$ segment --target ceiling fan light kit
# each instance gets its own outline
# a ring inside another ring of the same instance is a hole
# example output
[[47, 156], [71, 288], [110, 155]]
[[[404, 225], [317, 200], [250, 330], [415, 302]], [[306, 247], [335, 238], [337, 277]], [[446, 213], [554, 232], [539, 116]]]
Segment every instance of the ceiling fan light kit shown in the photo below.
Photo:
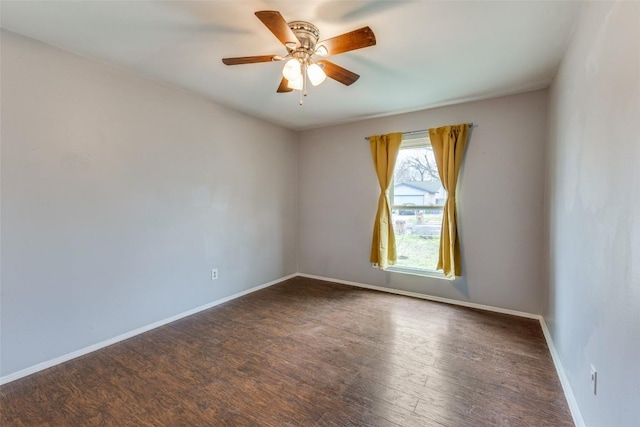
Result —
[[286, 61], [282, 71], [283, 78], [277, 90], [278, 94], [300, 90], [299, 104], [303, 105], [303, 96], [307, 96], [307, 80], [314, 86], [318, 86], [328, 77], [348, 86], [358, 80], [358, 75], [324, 59], [315, 61], [314, 56], [324, 57], [338, 54], [374, 45], [376, 41], [374, 33], [368, 26], [319, 42], [319, 29], [307, 21], [294, 21], [287, 23], [278, 11], [257, 11], [256, 15], [263, 23], [280, 41], [284, 45], [288, 52], [286, 56], [276, 55], [266, 55], [245, 57], [223, 58], [222, 62], [227, 65], [234, 65], [278, 61]]

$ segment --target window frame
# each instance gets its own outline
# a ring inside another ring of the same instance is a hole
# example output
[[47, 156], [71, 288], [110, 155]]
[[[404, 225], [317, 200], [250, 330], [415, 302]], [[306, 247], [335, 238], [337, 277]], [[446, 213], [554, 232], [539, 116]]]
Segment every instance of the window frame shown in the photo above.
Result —
[[[413, 275], [422, 276], [448, 280], [454, 280], [446, 276], [440, 270], [394, 265], [390, 265], [387, 269], [387, 271]], [[393, 215], [393, 211], [406, 210], [420, 211], [421, 210], [432, 210], [436, 209], [442, 211], [445, 206], [423, 205], [396, 205], [392, 203], [395, 202], [394, 186], [395, 188], [395, 169], [394, 171], [389, 192], [390, 201], [392, 202], [390, 207]], [[431, 146], [428, 132], [422, 132], [409, 135], [404, 134], [400, 150], [420, 147]], [[394, 226], [394, 237], [397, 238], [396, 231]]]

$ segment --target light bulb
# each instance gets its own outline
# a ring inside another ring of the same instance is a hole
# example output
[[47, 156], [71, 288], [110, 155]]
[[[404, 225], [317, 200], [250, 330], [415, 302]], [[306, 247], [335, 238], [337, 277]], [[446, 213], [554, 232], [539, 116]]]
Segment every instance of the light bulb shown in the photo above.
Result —
[[288, 61], [285, 65], [282, 73], [285, 78], [290, 81], [297, 80], [295, 79], [300, 79], [301, 75], [301, 67], [300, 63], [297, 59], [293, 58]]
[[303, 81], [300, 75], [298, 75], [298, 78], [294, 80], [288, 80], [287, 85], [290, 89], [301, 90], [302, 90], [303, 86]]
[[314, 86], [321, 84], [326, 78], [326, 74], [318, 64], [313, 63], [307, 67], [307, 74], [310, 81]]

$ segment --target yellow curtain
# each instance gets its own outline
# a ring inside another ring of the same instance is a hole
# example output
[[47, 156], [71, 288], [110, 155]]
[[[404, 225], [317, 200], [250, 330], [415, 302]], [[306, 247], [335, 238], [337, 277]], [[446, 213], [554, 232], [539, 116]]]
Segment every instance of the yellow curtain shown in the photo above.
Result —
[[388, 193], [394, 170], [397, 156], [402, 142], [402, 133], [392, 133], [387, 135], [371, 136], [369, 139], [373, 161], [381, 191], [374, 225], [370, 261], [378, 264], [379, 269], [385, 269], [390, 265], [395, 264], [397, 258], [394, 231]]
[[429, 129], [429, 137], [432, 144], [440, 178], [447, 195], [443, 212], [443, 218], [437, 269], [442, 270], [445, 276], [450, 277], [460, 276], [462, 272], [460, 249], [456, 220], [456, 188], [459, 171], [465, 150], [468, 132], [468, 124], [462, 124]]

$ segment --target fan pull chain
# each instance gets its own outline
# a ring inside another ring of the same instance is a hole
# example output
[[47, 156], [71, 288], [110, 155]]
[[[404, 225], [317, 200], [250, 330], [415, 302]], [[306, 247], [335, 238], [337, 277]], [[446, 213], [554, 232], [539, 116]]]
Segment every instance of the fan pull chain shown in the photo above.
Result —
[[301, 96], [299, 102], [300, 106], [304, 103], [303, 102], [302, 94], [305, 98], [307, 95], [307, 67], [308, 65], [306, 60], [302, 65], [302, 70], [303, 76], [302, 74], [303, 82], [303, 89], [301, 92]]

